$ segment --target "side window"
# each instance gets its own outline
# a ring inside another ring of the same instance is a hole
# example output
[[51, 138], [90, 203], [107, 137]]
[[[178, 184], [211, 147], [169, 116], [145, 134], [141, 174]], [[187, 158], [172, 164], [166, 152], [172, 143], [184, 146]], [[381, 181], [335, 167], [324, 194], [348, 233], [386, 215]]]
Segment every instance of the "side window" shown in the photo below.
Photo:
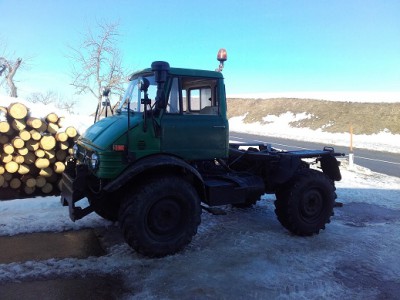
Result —
[[203, 109], [214, 106], [213, 105], [211, 89], [210, 87], [203, 87], [201, 88], [191, 89], [189, 90], [190, 98], [190, 110], [194, 111], [198, 111], [201, 113]]
[[166, 109], [167, 113], [178, 113], [180, 112], [179, 93], [179, 82], [178, 78], [174, 78], [172, 82], [171, 90], [169, 96], [168, 103]]

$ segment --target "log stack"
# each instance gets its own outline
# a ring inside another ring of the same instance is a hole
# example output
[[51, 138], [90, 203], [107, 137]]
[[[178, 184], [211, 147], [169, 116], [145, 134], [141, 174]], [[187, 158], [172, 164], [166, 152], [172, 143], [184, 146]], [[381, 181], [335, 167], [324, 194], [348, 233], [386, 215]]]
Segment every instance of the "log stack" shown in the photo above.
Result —
[[10, 199], [18, 197], [42, 195], [59, 194], [58, 188], [61, 175], [65, 168], [65, 161], [72, 151], [73, 145], [78, 136], [77, 130], [73, 127], [64, 127], [64, 117], [60, 117], [55, 113], [51, 113], [45, 116], [39, 118], [30, 116], [28, 108], [24, 104], [16, 102], [11, 104], [7, 107], [0, 106], [0, 199]]

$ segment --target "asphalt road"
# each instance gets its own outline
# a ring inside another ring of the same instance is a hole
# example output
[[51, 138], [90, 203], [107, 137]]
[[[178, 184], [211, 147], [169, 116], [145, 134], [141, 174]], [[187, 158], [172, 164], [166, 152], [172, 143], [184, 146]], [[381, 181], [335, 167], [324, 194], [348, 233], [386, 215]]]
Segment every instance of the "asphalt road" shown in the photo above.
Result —
[[[367, 168], [373, 171], [393, 176], [400, 177], [400, 154], [396, 153], [373, 151], [375, 150], [359, 149], [354, 149], [354, 163]], [[335, 151], [343, 153], [348, 157], [349, 149], [346, 147], [319, 143], [315, 143], [304, 141], [291, 140], [287, 139], [273, 137], [263, 136], [234, 132], [230, 132], [230, 139], [234, 141], [243, 142], [258, 142], [271, 144], [273, 147], [284, 150], [315, 149], [323, 149], [324, 146], [334, 147]]]

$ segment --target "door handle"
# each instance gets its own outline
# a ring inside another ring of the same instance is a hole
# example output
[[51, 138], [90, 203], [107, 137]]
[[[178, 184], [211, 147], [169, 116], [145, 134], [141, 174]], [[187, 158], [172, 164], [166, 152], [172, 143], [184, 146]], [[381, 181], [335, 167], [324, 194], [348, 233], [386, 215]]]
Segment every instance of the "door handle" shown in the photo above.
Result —
[[225, 129], [227, 127], [224, 125], [214, 125], [213, 128], [221, 128]]

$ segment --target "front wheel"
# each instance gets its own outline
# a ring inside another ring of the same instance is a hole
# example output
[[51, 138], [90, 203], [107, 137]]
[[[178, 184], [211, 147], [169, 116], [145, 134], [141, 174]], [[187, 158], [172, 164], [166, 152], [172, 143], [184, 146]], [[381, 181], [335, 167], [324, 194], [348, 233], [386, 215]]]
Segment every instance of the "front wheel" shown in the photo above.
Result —
[[291, 232], [297, 235], [304, 236], [309, 236], [314, 234], [318, 234], [321, 229], [325, 229], [325, 224], [330, 223], [330, 218], [333, 214], [333, 209], [336, 197], [333, 181], [324, 174], [318, 171], [310, 169], [301, 169], [294, 177], [291, 181], [286, 184], [276, 193], [275, 210], [278, 219], [283, 226]]
[[179, 251], [189, 244], [192, 238], [197, 232], [197, 228], [200, 224], [201, 212], [201, 208], [199, 196], [193, 186], [183, 178], [175, 176], [161, 177], [154, 178], [146, 182], [142, 181], [142, 186], [131, 189], [126, 193], [124, 201], [121, 206], [119, 216], [119, 220], [125, 239], [130, 246], [143, 255], [151, 257], [161, 257], [175, 253]]

